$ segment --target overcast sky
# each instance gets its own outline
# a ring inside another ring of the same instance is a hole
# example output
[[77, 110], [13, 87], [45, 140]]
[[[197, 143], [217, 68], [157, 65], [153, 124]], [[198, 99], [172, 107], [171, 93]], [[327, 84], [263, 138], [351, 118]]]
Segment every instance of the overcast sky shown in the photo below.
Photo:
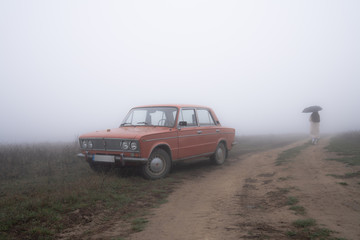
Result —
[[321, 105], [321, 133], [330, 133], [360, 129], [360, 1], [341, 0], [261, 1], [198, 1], [194, 0], [168, 1], [98, 1], [0, 0], [0, 143], [52, 141], [72, 141], [80, 134], [91, 131], [118, 127], [130, 108], [138, 105], [178, 103], [206, 105], [214, 109], [223, 125], [234, 127], [238, 135], [297, 133], [309, 133], [308, 114], [300, 113], [304, 108], [313, 105]]

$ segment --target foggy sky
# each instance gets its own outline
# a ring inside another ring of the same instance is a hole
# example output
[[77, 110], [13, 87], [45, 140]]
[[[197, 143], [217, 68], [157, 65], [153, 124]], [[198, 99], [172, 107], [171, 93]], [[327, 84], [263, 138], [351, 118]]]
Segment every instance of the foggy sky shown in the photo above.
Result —
[[356, 0], [247, 1], [74, 1], [0, 0], [0, 143], [51, 141], [72, 141], [80, 134], [97, 130], [118, 127], [130, 108], [138, 105], [179, 103], [205, 105], [214, 109], [223, 125], [235, 128], [238, 135], [292, 133], [309, 133], [308, 114], [300, 113], [304, 108], [313, 105], [320, 105], [325, 110], [321, 111], [321, 133], [329, 133], [353, 130], [360, 130], [360, 2]]

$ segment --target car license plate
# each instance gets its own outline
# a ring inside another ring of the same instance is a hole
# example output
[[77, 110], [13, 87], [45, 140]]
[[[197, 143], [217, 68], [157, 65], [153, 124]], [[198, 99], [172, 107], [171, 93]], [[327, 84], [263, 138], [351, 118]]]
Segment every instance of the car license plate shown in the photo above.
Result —
[[96, 162], [107, 162], [114, 163], [115, 161], [115, 157], [110, 155], [95, 155], [94, 153], [92, 160]]

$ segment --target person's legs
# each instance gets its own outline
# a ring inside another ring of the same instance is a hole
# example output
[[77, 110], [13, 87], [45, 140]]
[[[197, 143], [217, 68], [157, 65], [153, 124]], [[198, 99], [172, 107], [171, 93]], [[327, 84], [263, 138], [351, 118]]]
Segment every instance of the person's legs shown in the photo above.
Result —
[[310, 132], [312, 139], [312, 144], [317, 144], [317, 143], [319, 139], [319, 123], [316, 123], [312, 122], [311, 124], [311, 128]]

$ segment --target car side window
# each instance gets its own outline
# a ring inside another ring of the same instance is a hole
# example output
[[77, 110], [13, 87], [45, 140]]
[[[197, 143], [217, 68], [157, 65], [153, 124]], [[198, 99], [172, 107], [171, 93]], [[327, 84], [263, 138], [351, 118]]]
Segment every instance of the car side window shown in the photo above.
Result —
[[182, 109], [179, 116], [179, 122], [182, 121], [186, 121], [188, 127], [191, 126], [197, 126], [196, 114], [194, 109]]
[[201, 126], [211, 126], [216, 125], [212, 116], [210, 112], [206, 109], [198, 109], [197, 112], [199, 120], [200, 127]]

